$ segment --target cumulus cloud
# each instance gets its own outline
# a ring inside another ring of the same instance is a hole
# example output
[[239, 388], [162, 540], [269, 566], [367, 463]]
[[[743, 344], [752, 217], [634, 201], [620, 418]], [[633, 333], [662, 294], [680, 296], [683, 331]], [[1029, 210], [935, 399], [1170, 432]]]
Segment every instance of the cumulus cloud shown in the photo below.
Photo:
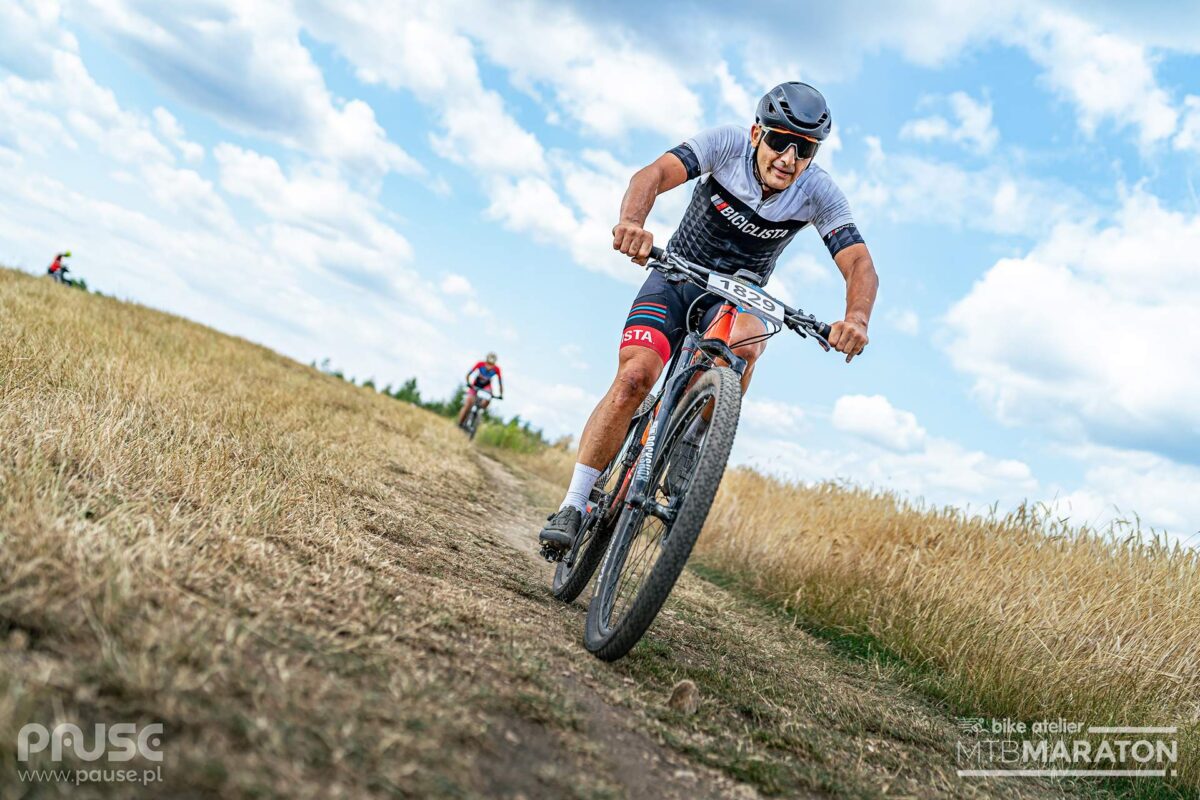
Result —
[[1091, 205], [1079, 192], [1056, 181], [1015, 173], [1014, 169], [996, 160], [975, 171], [950, 162], [904, 154], [886, 154], [878, 136], [866, 136], [867, 156], [863, 169], [846, 171], [839, 181], [849, 197], [853, 197], [856, 211], [882, 215], [892, 221], [946, 225], [1001, 234], [1035, 236], [1055, 221], [1077, 214]]
[[851, 433], [882, 447], [899, 452], [909, 452], [917, 449], [925, 442], [926, 432], [918, 423], [914, 414], [894, 408], [884, 395], [847, 395], [839, 398], [834, 405], [831, 419], [834, 427], [844, 432]]
[[1028, 24], [1013, 29], [1009, 36], [1025, 47], [1030, 56], [1045, 69], [1043, 80], [1054, 92], [1076, 104], [1080, 128], [1091, 137], [1103, 120], [1118, 128], [1135, 127], [1142, 145], [1149, 145], [1172, 135], [1179, 116], [1167, 91], [1158, 85], [1151, 56], [1143, 46], [1118, 34], [1101, 31], [1093, 25], [1067, 13], [1046, 10], [1031, 14]]
[[1192, 255], [1200, 246], [1200, 216], [1169, 210], [1143, 191], [1133, 190], [1110, 222], [1062, 224], [1026, 257], [999, 260], [945, 316], [951, 335], [945, 346], [955, 367], [973, 378], [976, 392], [1001, 420], [1052, 429], [1069, 438], [1151, 451], [1200, 464], [1200, 407], [1192, 400], [1200, 394], [1200, 372], [1185, 365], [1200, 364], [1200, 268]]
[[964, 146], [978, 153], [986, 153], [992, 150], [1000, 137], [992, 121], [993, 114], [990, 102], [983, 100], [978, 101], [960, 90], [951, 94], [946, 101], [955, 120], [951, 121], [940, 115], [933, 115], [908, 121], [900, 131], [900, 137], [922, 141], [947, 141]]
[[206, 0], [202, 4], [140, 3], [133, 0], [84, 0], [70, 7], [72, 15], [108, 37], [122, 52], [139, 63], [178, 98], [213, 115], [234, 130], [264, 136], [338, 164], [357, 173], [375, 176], [391, 171], [421, 173], [421, 166], [388, 138], [370, 106], [361, 100], [336, 98], [328, 90], [323, 75], [300, 40], [300, 24], [286, 5], [228, 0]]

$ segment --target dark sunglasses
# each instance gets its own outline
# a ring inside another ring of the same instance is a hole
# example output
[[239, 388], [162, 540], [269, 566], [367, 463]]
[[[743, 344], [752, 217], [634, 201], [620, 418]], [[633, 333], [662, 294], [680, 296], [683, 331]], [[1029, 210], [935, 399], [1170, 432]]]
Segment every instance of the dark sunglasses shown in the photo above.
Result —
[[819, 142], [789, 131], [764, 127], [762, 141], [768, 148], [782, 155], [790, 147], [794, 146], [796, 150], [796, 159], [801, 160], [810, 158], [815, 155], [819, 147]]

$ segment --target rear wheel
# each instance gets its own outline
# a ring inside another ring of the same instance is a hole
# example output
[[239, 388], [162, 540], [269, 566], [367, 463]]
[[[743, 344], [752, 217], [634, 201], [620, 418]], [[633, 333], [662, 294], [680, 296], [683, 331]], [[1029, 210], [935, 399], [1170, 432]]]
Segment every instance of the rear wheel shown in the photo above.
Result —
[[[680, 401], [667, 425], [654, 461], [642, 509], [623, 506], [606, 552], [585, 625], [585, 647], [603, 660], [614, 661], [625, 655], [641, 638], [665, 602], [687, 560], [703, 526], [722, 477], [736, 431], [740, 411], [741, 387], [736, 372], [721, 366], [704, 373]], [[687, 456], [679, 443], [692, 424], [709, 407], [713, 413], [690, 468], [682, 471], [674, 462]], [[673, 497], [663, 484], [669, 471], [686, 490]]]
[[557, 599], [571, 603], [586, 587], [603, 556], [619, 513], [631, 468], [641, 451], [643, 432], [651, 417], [650, 412], [658, 398], [651, 395], [645, 398], [635, 415], [620, 451], [598, 479], [591, 495], [593, 506], [592, 512], [585, 515], [572, 547], [557, 564], [552, 583], [552, 593]]

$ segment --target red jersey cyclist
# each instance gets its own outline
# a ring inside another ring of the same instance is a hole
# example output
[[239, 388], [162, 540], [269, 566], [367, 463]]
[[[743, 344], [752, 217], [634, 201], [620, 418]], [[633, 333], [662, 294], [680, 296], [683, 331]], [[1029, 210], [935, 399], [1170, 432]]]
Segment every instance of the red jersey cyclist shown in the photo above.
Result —
[[[503, 398], [503, 384], [501, 370], [497, 362], [496, 352], [488, 352], [485, 361], [477, 362], [466, 375], [466, 383], [468, 388], [458, 420], [459, 427], [463, 425], [479, 390], [487, 391], [497, 398]], [[490, 399], [485, 399], [480, 401], [481, 406], [486, 409], [490, 403]], [[498, 392], [494, 392], [491, 385], [494, 378], [499, 388]]]

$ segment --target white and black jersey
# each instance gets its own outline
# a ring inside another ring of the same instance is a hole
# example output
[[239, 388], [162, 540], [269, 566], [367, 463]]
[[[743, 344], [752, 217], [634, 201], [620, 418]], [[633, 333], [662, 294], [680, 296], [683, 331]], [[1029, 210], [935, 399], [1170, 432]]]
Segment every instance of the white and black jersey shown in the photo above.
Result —
[[731, 274], [743, 268], [756, 272], [765, 284], [776, 264], [779, 255], [800, 229], [813, 224], [833, 256], [847, 246], [864, 242], [855, 225], [846, 198], [827, 173], [813, 162], [787, 189], [764, 198], [754, 168], [754, 151], [748, 129], [731, 124], [705, 130], [669, 151], [682, 161], [689, 179], [700, 177], [681, 223], [667, 245], [668, 250], [698, 264]]

